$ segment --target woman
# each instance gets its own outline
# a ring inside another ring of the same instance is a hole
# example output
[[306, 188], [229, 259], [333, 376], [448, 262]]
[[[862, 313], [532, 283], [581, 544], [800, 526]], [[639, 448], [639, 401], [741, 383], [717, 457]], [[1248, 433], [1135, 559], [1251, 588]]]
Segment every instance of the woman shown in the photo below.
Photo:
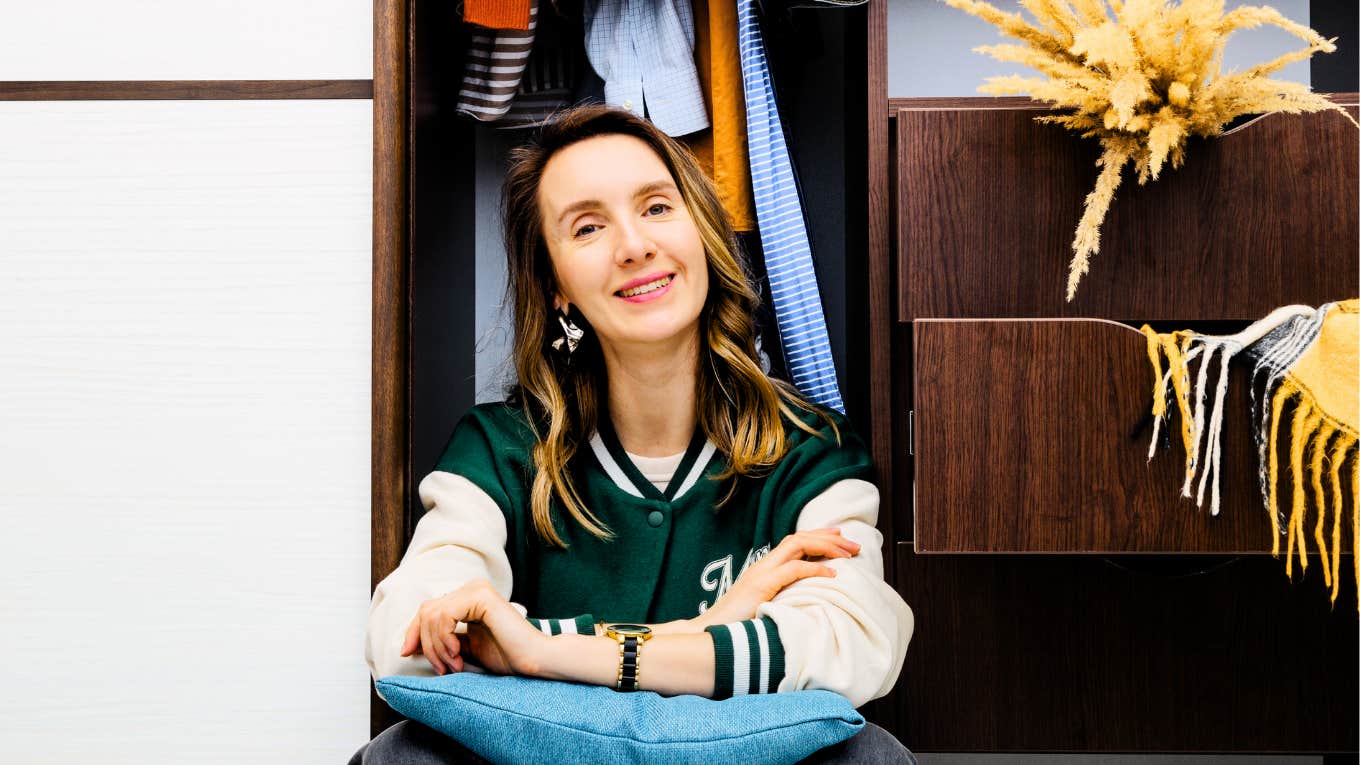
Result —
[[[837, 690], [857, 706], [892, 690], [913, 628], [912, 612], [882, 577], [881, 536], [875, 528], [879, 501], [867, 452], [839, 414], [811, 405], [788, 385], [767, 378], [758, 365], [753, 318], [758, 301], [716, 192], [685, 149], [639, 117], [606, 107], [589, 105], [564, 113], [515, 154], [505, 187], [503, 208], [514, 307], [516, 384], [507, 402], [475, 407], [459, 424], [435, 470], [418, 487], [426, 511], [399, 568], [376, 587], [365, 652], [374, 677], [461, 672], [471, 663], [488, 671], [619, 687], [683, 694], [714, 697], [815, 688]], [[354, 762], [446, 762], [452, 742], [415, 723], [402, 723], [379, 736]], [[860, 750], [859, 761], [902, 761], [905, 750], [885, 732], [870, 725], [837, 752]], [[646, 656], [640, 676], [621, 664], [620, 644]], [[650, 633], [606, 628], [612, 622], [649, 622]]]

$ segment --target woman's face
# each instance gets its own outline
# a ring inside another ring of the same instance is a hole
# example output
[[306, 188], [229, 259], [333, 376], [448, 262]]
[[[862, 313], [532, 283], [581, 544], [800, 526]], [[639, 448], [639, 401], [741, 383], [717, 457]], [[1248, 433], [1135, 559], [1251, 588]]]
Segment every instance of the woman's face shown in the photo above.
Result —
[[708, 274], [704, 247], [697, 228], [665, 163], [645, 142], [632, 136], [613, 134], [585, 139], [555, 153], [545, 166], [538, 193], [544, 235], [558, 284], [558, 301], [576, 305], [598, 335], [603, 346], [617, 352], [685, 338], [695, 332], [708, 289]]

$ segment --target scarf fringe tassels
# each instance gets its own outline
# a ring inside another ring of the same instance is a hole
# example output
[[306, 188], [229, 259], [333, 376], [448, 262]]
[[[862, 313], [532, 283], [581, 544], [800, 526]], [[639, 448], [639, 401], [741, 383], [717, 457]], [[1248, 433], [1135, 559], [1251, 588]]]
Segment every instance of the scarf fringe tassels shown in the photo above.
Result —
[[[1279, 559], [1283, 539], [1286, 574], [1292, 579], [1296, 553], [1301, 572], [1307, 572], [1309, 537], [1315, 547], [1332, 604], [1338, 598], [1341, 573], [1342, 518], [1348, 477], [1351, 496], [1360, 499], [1360, 436], [1351, 425], [1335, 420], [1314, 403], [1311, 394], [1286, 372], [1317, 336], [1326, 311], [1336, 303], [1314, 310], [1303, 305], [1284, 307], [1236, 335], [1218, 337], [1183, 331], [1159, 334], [1146, 325], [1141, 328], [1153, 372], [1152, 408], [1153, 434], [1147, 457], [1149, 462], [1155, 454], [1164, 422], [1170, 417], [1169, 395], [1181, 419], [1181, 440], [1185, 455], [1185, 471], [1181, 494], [1202, 509], [1207, 486], [1212, 516], [1220, 512], [1221, 440], [1230, 363], [1237, 354], [1269, 335], [1268, 348], [1254, 353], [1257, 361], [1251, 373], [1251, 415], [1258, 454], [1258, 480], [1272, 540], [1272, 555]], [[1352, 500], [1352, 567], [1358, 590], [1360, 579], [1360, 502]], [[1310, 494], [1317, 514], [1310, 528], [1306, 525]], [[1279, 441], [1281, 427], [1288, 435], [1287, 453], [1282, 456]], [[1288, 478], [1280, 476], [1281, 459], [1287, 460]], [[1281, 483], [1289, 480], [1288, 497], [1282, 496]]]

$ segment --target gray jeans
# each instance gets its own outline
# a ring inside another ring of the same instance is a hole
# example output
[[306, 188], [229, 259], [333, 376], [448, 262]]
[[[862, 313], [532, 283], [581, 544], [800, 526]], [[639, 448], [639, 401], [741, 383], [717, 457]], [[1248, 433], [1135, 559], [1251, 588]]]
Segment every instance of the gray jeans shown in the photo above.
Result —
[[[386, 729], [355, 753], [347, 765], [487, 765], [487, 761], [435, 730], [415, 721], [405, 720]], [[860, 732], [845, 742], [820, 750], [802, 761], [799, 765], [917, 765], [915, 757], [888, 732], [870, 722]]]

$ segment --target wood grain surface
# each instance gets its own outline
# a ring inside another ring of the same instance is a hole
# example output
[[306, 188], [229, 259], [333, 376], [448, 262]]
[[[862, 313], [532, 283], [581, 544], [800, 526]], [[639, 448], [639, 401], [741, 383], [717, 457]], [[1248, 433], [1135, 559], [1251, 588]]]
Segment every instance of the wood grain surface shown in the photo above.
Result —
[[898, 717], [885, 725], [916, 752], [1188, 752], [1195, 753], [1354, 752], [1357, 735], [1357, 627], [1354, 580], [1345, 577], [1335, 609], [1330, 607], [1317, 568], [1291, 585], [1278, 562], [1263, 556], [972, 556], [918, 555], [899, 543], [896, 585], [916, 615], [916, 628], [891, 708]]
[[[1027, 96], [919, 96], [886, 98], [887, 114], [890, 121], [894, 119], [899, 111], [931, 111], [944, 109], [957, 110], [1021, 109], [1047, 111], [1051, 108], [1047, 102], [1037, 101]], [[1360, 101], [1360, 93], [1332, 93], [1323, 96], [1340, 105], [1353, 105]]]
[[[1153, 379], [1144, 337], [1131, 327], [1103, 320], [919, 320], [913, 323], [915, 378], [915, 545], [918, 552], [1269, 552], [1271, 526], [1258, 489], [1256, 450], [1249, 425], [1248, 362], [1244, 356], [1231, 365], [1222, 436], [1222, 507], [1219, 517], [1210, 516], [1208, 487], [1202, 509], [1180, 494], [1185, 469], [1179, 415], [1162, 432], [1162, 444], [1150, 464], [1145, 459], [1153, 428], [1149, 414]], [[1294, 483], [1286, 468], [1279, 488], [1288, 497]], [[1315, 516], [1309, 490], [1309, 530]], [[1347, 499], [1342, 518], [1348, 518], [1353, 499]], [[1350, 531], [1345, 532], [1343, 550], [1350, 550]], [[1210, 367], [1210, 380], [1217, 380], [1217, 363]]]
[[373, 81], [365, 80], [241, 80], [113, 81], [0, 81], [0, 101], [149, 100], [206, 100], [373, 99]]
[[928, 317], [1094, 317], [1119, 319], [1254, 319], [1285, 303], [1319, 304], [1360, 294], [1360, 271], [1356, 256], [1360, 132], [1339, 113], [1264, 116], [1214, 140], [1191, 140], [1185, 165], [1142, 187], [1128, 169], [1102, 228], [1100, 248], [1072, 303], [1064, 300], [1071, 244], [1084, 199], [1095, 183], [1098, 145], [1055, 126], [1035, 123], [1032, 108], [900, 110], [895, 120], [898, 145], [897, 245], [903, 267], [897, 282], [899, 321]]
[[[375, 81], [373, 115], [373, 272], [371, 502], [371, 590], [397, 566], [406, 547], [406, 508], [409, 492], [408, 312], [409, 308], [408, 122], [407, 0], [377, 0], [374, 10]], [[402, 718], [377, 696], [370, 678], [370, 735], [375, 735]]]
[[[899, 539], [905, 531], [894, 526], [903, 505], [894, 506], [894, 485], [903, 478], [897, 475], [894, 447], [893, 387], [879, 382], [890, 378], [893, 370], [892, 342], [893, 312], [893, 266], [891, 248], [891, 216], [894, 212], [889, 124], [882, 117], [887, 99], [887, 0], [874, 0], [868, 4], [866, 37], [867, 137], [868, 160], [866, 189], [868, 218], [866, 293], [869, 319], [868, 377], [869, 381], [869, 445], [877, 470], [879, 488], [884, 501], [879, 518], [879, 527], [887, 540]], [[892, 556], [885, 556], [885, 567], [890, 575], [893, 564]]]

